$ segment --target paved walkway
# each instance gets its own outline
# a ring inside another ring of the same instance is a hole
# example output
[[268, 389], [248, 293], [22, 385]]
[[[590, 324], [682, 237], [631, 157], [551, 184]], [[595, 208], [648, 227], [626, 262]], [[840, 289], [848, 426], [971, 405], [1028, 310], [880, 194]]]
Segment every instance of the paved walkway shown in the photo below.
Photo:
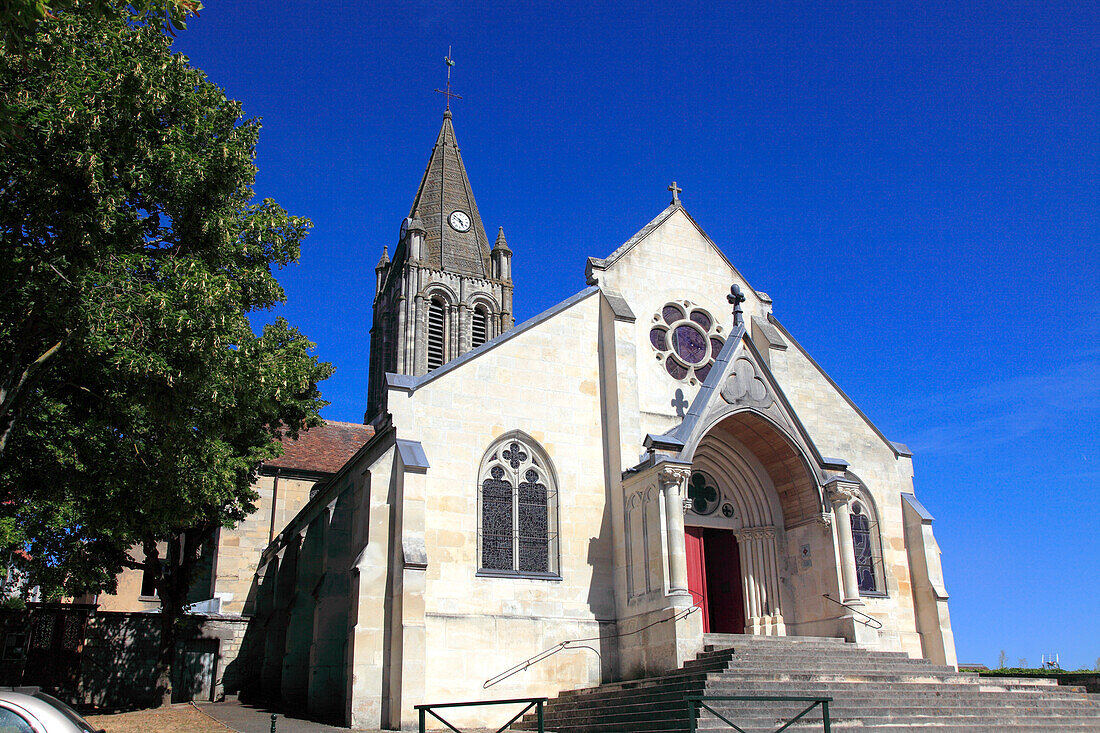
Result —
[[[232, 699], [217, 703], [198, 703], [197, 708], [238, 733], [271, 733], [271, 714], [276, 713], [276, 733], [390, 733], [377, 729], [347, 728], [327, 725], [300, 718], [286, 716], [280, 711], [260, 705], [250, 705]], [[467, 733], [495, 733], [495, 729], [466, 729]], [[436, 727], [442, 727], [436, 722]]]
[[[327, 725], [300, 718], [286, 716], [282, 712], [259, 705], [250, 705], [233, 700], [217, 703], [201, 703], [197, 705], [199, 709], [238, 733], [271, 733], [271, 714], [276, 713], [276, 733], [352, 733], [352, 729]], [[382, 733], [375, 729], [354, 729], [354, 733]]]

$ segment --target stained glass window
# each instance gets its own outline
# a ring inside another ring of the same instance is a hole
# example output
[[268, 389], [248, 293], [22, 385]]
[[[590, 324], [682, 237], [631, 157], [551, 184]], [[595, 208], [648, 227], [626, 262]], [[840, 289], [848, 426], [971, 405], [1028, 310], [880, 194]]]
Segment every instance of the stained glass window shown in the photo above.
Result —
[[676, 328], [674, 332], [674, 349], [678, 356], [689, 364], [696, 365], [708, 357], [708, 343], [706, 337], [698, 330], [691, 326], [683, 325]]
[[537, 443], [514, 432], [511, 437], [501, 440], [488, 451], [482, 467], [480, 489], [480, 570], [519, 574], [550, 575], [557, 573], [556, 495], [548, 458]]
[[492, 569], [513, 569], [513, 517], [512, 504], [513, 488], [511, 483], [504, 478], [505, 472], [503, 468], [494, 466], [482, 484], [482, 567]]
[[709, 331], [712, 324], [712, 319], [706, 312], [699, 310], [693, 310], [689, 319], [696, 323], [705, 331]]
[[650, 332], [650, 338], [651, 344], [655, 349], [662, 350], [667, 350], [668, 347], [666, 341], [667, 330], [663, 328], [653, 328]]
[[707, 311], [685, 302], [683, 307], [677, 303], [668, 303], [654, 316], [649, 335], [650, 344], [658, 353], [659, 361], [672, 378], [683, 381], [693, 377], [693, 383], [705, 380], [710, 373], [715, 360], [725, 341], [719, 336], [721, 328]]
[[853, 543], [857, 584], [861, 594], [879, 594], [884, 590], [881, 584], [881, 554], [878, 543], [879, 541], [877, 524], [860, 502], [856, 501], [850, 506], [850, 519]]

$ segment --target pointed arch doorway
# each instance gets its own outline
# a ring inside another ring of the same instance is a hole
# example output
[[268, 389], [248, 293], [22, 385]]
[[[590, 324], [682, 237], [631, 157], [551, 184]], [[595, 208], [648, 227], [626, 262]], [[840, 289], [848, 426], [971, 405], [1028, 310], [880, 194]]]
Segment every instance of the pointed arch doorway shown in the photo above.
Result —
[[746, 628], [744, 608], [744, 592], [739, 547], [733, 530], [695, 526], [687, 526], [685, 532], [689, 591], [692, 595], [694, 604], [701, 609], [704, 633], [744, 633]]

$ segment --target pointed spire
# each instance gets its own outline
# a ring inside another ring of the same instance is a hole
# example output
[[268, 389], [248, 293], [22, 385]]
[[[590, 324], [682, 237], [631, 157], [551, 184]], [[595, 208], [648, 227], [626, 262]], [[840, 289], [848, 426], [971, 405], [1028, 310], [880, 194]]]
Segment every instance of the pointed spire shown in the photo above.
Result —
[[388, 247], [384, 246], [382, 255], [378, 264], [375, 269], [379, 270], [383, 269], [388, 265], [390, 261], [388, 254]]
[[422, 220], [425, 240], [421, 259], [428, 267], [476, 277], [486, 277], [490, 269], [489, 255], [490, 249], [456, 139], [450, 110], [444, 113], [443, 121], [422, 180], [410, 210], [412, 217]]
[[508, 246], [503, 230], [502, 226], [499, 228], [497, 237], [493, 249], [493, 253], [498, 251], [510, 253], [512, 252]]

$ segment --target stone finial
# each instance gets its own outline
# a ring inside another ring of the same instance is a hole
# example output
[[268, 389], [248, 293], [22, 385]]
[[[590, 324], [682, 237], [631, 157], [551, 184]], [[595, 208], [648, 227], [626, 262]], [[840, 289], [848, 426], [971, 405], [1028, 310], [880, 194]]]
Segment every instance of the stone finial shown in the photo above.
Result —
[[679, 194], [682, 192], [682, 188], [678, 187], [676, 181], [674, 181], [668, 186], [667, 190], [673, 193], [673, 198], [671, 204], [676, 205], [680, 204]]
[[498, 234], [493, 249], [494, 251], [511, 252], [506, 240], [502, 225], [498, 230]]
[[388, 247], [384, 245], [383, 252], [376, 268], [376, 269], [380, 270], [385, 268], [389, 264], [390, 260], [388, 254]]
[[734, 283], [731, 288], [730, 293], [727, 297], [727, 301], [733, 306], [734, 328], [743, 324], [743, 311], [741, 305], [746, 300], [746, 296], [742, 292], [738, 285]]

